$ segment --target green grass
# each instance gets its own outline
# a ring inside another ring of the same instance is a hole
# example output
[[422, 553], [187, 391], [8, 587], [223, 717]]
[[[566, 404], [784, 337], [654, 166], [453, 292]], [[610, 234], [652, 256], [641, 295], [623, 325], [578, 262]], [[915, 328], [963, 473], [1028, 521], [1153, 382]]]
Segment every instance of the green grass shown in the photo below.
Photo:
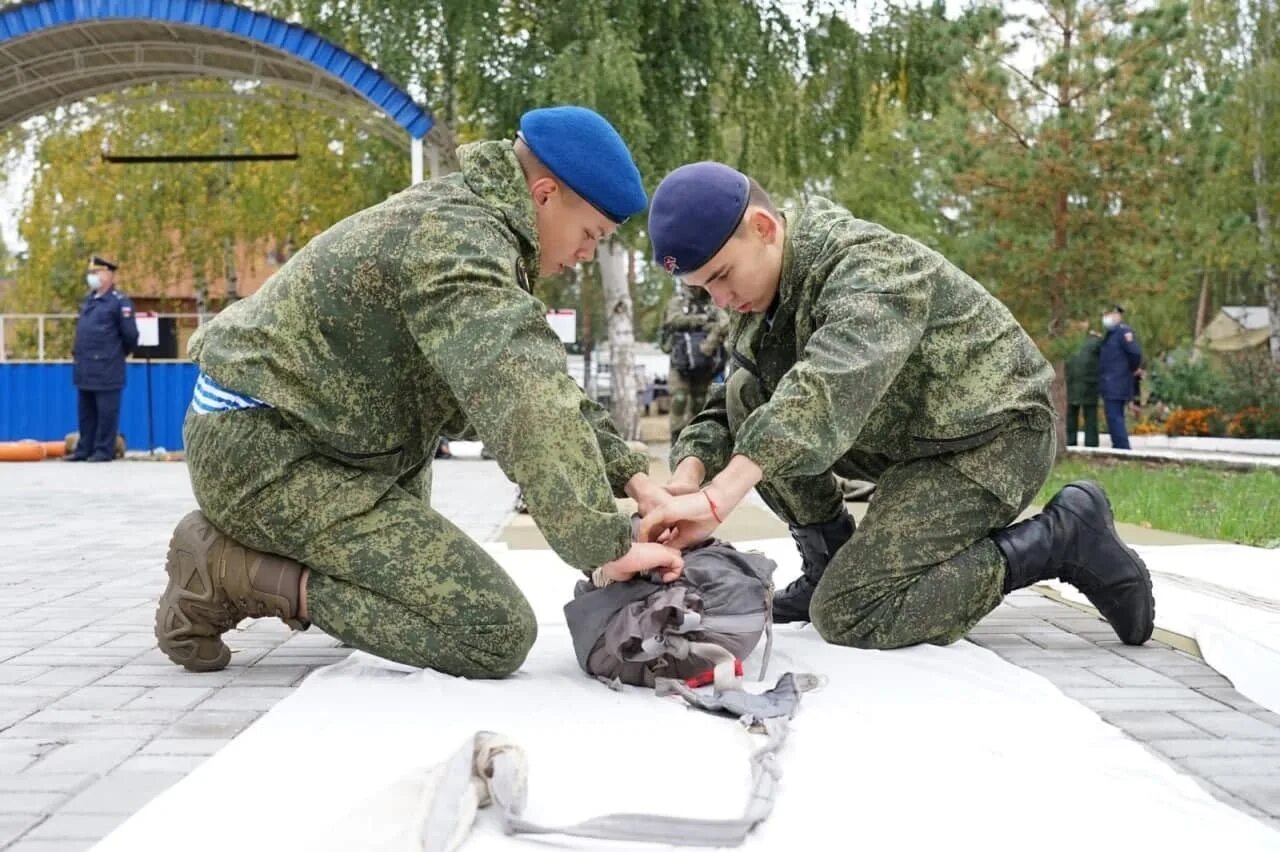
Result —
[[1086, 461], [1071, 459], [1058, 463], [1037, 499], [1042, 504], [1067, 482], [1078, 479], [1095, 479], [1106, 489], [1118, 521], [1201, 537], [1266, 547], [1280, 547], [1280, 470], [1260, 470], [1239, 472], [1187, 465], [1101, 459]]

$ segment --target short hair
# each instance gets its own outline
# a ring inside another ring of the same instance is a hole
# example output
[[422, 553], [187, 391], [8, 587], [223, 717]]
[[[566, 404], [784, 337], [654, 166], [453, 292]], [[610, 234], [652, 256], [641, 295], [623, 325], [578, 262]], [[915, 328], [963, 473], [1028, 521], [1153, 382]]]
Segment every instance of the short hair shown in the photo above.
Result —
[[[777, 208], [769, 194], [756, 179], [748, 177], [749, 185], [749, 192], [747, 202], [747, 207], [758, 207], [762, 208], [771, 215], [775, 217], [779, 215]], [[744, 236], [746, 231], [746, 215], [745, 210], [743, 217], [739, 222], [735, 231], [735, 236]]]

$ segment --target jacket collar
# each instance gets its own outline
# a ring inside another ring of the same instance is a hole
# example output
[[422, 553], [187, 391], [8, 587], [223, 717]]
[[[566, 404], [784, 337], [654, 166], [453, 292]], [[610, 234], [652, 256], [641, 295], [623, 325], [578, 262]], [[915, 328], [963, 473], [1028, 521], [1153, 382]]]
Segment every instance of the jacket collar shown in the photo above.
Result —
[[534, 208], [523, 171], [509, 142], [488, 141], [468, 144], [458, 148], [458, 157], [464, 181], [469, 189], [484, 201], [498, 210], [520, 243], [520, 252], [524, 270], [530, 281], [537, 279], [539, 267], [539, 249]]

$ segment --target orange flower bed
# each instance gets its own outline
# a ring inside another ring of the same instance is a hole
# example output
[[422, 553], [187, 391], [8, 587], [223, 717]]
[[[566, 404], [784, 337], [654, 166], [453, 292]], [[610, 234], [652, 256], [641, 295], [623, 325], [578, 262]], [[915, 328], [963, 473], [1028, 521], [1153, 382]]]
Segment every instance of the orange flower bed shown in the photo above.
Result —
[[1174, 409], [1169, 415], [1164, 425], [1164, 434], [1171, 436], [1206, 436], [1220, 435], [1224, 433], [1222, 412], [1215, 408], [1202, 408], [1200, 409]]

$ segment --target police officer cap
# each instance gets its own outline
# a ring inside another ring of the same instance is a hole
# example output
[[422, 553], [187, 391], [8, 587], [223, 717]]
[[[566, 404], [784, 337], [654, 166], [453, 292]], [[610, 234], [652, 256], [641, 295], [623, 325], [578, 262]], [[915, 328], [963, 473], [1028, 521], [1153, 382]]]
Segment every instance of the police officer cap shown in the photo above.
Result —
[[647, 199], [638, 170], [623, 139], [608, 121], [592, 110], [577, 105], [534, 109], [522, 115], [519, 125], [520, 137], [539, 160], [559, 179], [611, 220], [620, 224], [646, 207]]
[[1117, 304], [1113, 304], [1110, 308], [1110, 311], [1115, 313], [1124, 314], [1125, 312], [1123, 307]]
[[750, 194], [750, 182], [746, 175], [722, 163], [705, 161], [681, 166], [666, 176], [655, 190], [649, 216], [649, 227], [655, 261], [672, 274], [681, 275], [695, 271], [704, 265], [721, 249], [736, 230], [746, 210]]
[[90, 261], [89, 266], [92, 268], [104, 268], [114, 272], [118, 269], [118, 265], [97, 255], [92, 255]]

